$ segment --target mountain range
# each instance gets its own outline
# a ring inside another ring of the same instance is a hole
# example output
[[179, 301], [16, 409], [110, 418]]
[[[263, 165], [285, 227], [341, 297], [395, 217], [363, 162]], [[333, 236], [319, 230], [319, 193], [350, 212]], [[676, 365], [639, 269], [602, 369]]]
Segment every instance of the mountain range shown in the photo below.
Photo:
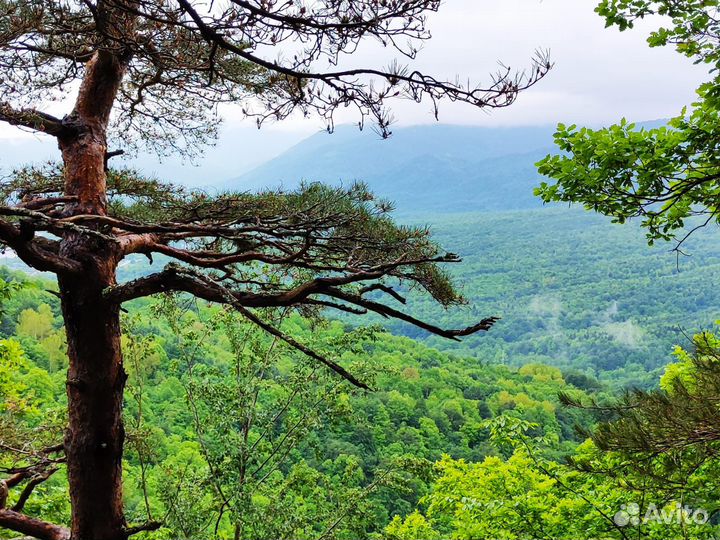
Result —
[[[251, 191], [264, 188], [294, 189], [303, 181], [346, 185], [356, 181], [363, 181], [379, 196], [395, 203], [398, 215], [407, 214], [509, 211], [539, 208], [542, 204], [533, 194], [533, 189], [541, 181], [534, 164], [549, 153], [557, 152], [553, 139], [554, 127], [487, 127], [433, 124], [395, 128], [391, 137], [384, 140], [371, 130], [358, 130], [355, 126], [341, 125], [331, 134], [321, 131], [291, 146], [298, 137], [279, 131], [252, 132], [239, 128], [224, 131], [216, 147], [208, 148], [206, 156], [194, 165], [177, 156], [160, 161], [156, 157], [141, 155], [116, 161], [113, 166], [130, 166], [158, 179], [203, 187], [211, 191], [224, 190]], [[29, 163], [37, 163], [60, 158], [55, 143], [47, 138], [26, 138], [15, 140], [3, 140], [0, 146], [0, 175], [9, 173], [12, 168]], [[654, 127], [664, 121], [643, 122], [642, 127]]]
[[275, 158], [224, 184], [224, 188], [242, 190], [282, 187], [290, 190], [304, 181], [317, 181], [334, 184], [345, 184], [364, 180], [377, 195], [395, 202], [399, 212], [452, 212], [514, 210], [540, 207], [541, 203], [533, 194], [533, 187], [540, 182], [534, 163], [554, 150], [553, 139], [554, 128], [548, 127], [490, 128], [439, 124], [397, 128], [390, 139], [383, 140], [373, 132], [358, 130], [349, 126], [341, 126], [333, 134], [319, 133], [304, 140]]

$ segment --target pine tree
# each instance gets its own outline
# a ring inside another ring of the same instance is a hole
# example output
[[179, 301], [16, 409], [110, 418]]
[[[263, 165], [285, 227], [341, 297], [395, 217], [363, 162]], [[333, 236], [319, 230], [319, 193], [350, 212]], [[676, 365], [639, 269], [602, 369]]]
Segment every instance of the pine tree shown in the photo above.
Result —
[[[216, 134], [220, 104], [242, 103], [246, 114], [259, 120], [282, 119], [294, 112], [321, 115], [332, 129], [334, 111], [354, 106], [362, 124], [369, 116], [381, 134], [388, 135], [391, 117], [385, 103], [394, 96], [429, 102], [436, 110], [439, 100], [461, 101], [480, 108], [510, 106], [519, 92], [539, 81], [551, 66], [542, 56], [525, 75], [503, 70], [485, 88], [444, 81], [396, 63], [389, 68], [334, 68], [341, 56], [353, 53], [362, 41], [374, 39], [413, 60], [419, 43], [428, 37], [425, 15], [440, 8], [440, 0], [379, 0], [291, 2], [244, 0], [203, 3], [190, 0], [0, 1], [0, 121], [57, 138], [63, 165], [53, 170], [25, 169], [4, 186], [0, 240], [31, 267], [57, 275], [68, 344], [69, 366], [67, 384], [69, 423], [63, 447], [69, 480], [72, 515], [71, 530], [43, 522], [10, 509], [0, 509], [0, 526], [46, 540], [123, 540], [143, 527], [127, 527], [122, 506], [123, 392], [126, 377], [121, 356], [119, 314], [124, 302], [156, 293], [180, 292], [234, 307], [249, 320], [317, 360], [360, 387], [364, 384], [342, 367], [281, 332], [262, 310], [279, 307], [311, 313], [328, 308], [359, 314], [369, 312], [400, 319], [452, 340], [491, 327], [493, 317], [461, 330], [446, 330], [415, 318], [389, 303], [405, 300], [392, 286], [402, 283], [423, 289], [444, 306], [462, 301], [437, 264], [459, 260], [430, 241], [427, 230], [397, 226], [387, 217], [388, 205], [375, 200], [362, 185], [340, 190], [310, 184], [294, 193], [226, 194], [211, 196], [144, 179], [130, 171], [108, 171], [108, 160], [127, 148], [192, 153]], [[116, 282], [118, 263], [133, 254], [168, 257], [173, 261], [161, 270], [129, 283]], [[41, 110], [51, 99], [64, 100], [77, 89], [73, 107], [59, 118]], [[18, 483], [33, 482], [29, 474]]]

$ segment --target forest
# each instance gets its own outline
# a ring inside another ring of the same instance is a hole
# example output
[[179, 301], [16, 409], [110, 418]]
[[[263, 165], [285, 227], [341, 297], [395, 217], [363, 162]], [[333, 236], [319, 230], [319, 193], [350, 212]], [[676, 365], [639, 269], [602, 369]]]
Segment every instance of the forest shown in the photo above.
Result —
[[[395, 118], [390, 105], [404, 98], [439, 119], [446, 107], [472, 114], [511, 108], [551, 80], [557, 70], [551, 51], [537, 49], [518, 70], [504, 64], [484, 77], [440, 74], [418, 60], [445, 3], [438, 0], [232, 0], [205, 3], [192, 0], [0, 0], [0, 124], [56, 145], [56, 161], [4, 164], [0, 186], [0, 538], [51, 540], [278, 540], [548, 540], [711, 539], [720, 537], [720, 333], [718, 316], [720, 153], [720, 1], [600, 0], [594, 16], [611, 31], [648, 31], [645, 47], [670, 48], [705, 71], [693, 101], [668, 119], [593, 128], [574, 124], [494, 130], [465, 127], [405, 128], [391, 147]], [[370, 128], [378, 138], [360, 143], [341, 126], [337, 146], [313, 136], [243, 176], [199, 188], [130, 167], [124, 156], [197, 158], [222, 135], [221, 120], [241, 117], [256, 124], [320, 120], [329, 135], [350, 116], [358, 129]], [[370, 41], [390, 56], [384, 68], [363, 51]]]
[[[605, 414], [566, 406], [559, 397], [588, 402], [613, 400], [612, 387], [577, 369], [530, 363], [517, 367], [439, 351], [411, 338], [394, 336], [378, 326], [351, 328], [339, 321], [313, 321], [292, 315], [283, 322], [283, 329], [320, 351], [341, 350], [343, 364], [372, 382], [373, 392], [354, 389], [229, 311], [177, 296], [134, 303], [124, 318], [123, 351], [129, 377], [124, 411], [128, 445], [123, 464], [126, 512], [131, 523], [163, 522], [148, 538], [529, 538], [622, 538], [621, 530], [607, 518], [624, 504], [654, 504], [670, 517], [676, 504], [706, 503], [715, 488], [712, 462], [695, 471], [684, 486], [657, 493], [651, 480], [617, 456], [601, 453], [577, 428], [590, 429], [605, 418]], [[4, 417], [3, 444], [33, 455], [60, 437], [65, 420], [65, 340], [54, 283], [6, 270], [2, 276], [6, 298], [2, 304]], [[25, 510], [54, 522], [66, 522], [70, 516], [65, 478], [57, 474], [36, 488]], [[669, 529], [661, 519], [642, 527], [643, 538], [664, 538], [684, 534], [713, 539], [715, 526], [676, 523]], [[688, 352], [678, 349], [661, 380], [666, 384], [693, 363]], [[613, 476], [581, 473], [576, 466], [617, 469]], [[59, 467], [50, 455], [44, 473]]]

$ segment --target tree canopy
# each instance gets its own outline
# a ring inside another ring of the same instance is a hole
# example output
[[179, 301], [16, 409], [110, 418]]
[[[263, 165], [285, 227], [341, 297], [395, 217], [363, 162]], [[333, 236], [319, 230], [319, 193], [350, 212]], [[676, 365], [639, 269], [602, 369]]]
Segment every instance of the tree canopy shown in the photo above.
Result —
[[[621, 30], [631, 29], [638, 20], [654, 16], [663, 24], [649, 35], [648, 42], [651, 47], [674, 45], [677, 51], [699, 63], [709, 64], [711, 79], [699, 88], [697, 101], [663, 126], [655, 127], [638, 126], [625, 120], [611, 127], [596, 130], [560, 124], [554, 139], [562, 154], [548, 157], [538, 163], [538, 171], [555, 182], [543, 182], [536, 192], [545, 202], [559, 201], [579, 203], [622, 222], [630, 218], [639, 217], [646, 228], [649, 241], [678, 239], [678, 248], [692, 229], [718, 221], [717, 195], [720, 189], [718, 170], [719, 156], [716, 142], [719, 125], [720, 95], [720, 28], [718, 24], [718, 3], [714, 1], [681, 2], [663, 1], [605, 1], [595, 9], [605, 19], [608, 26], [616, 26]], [[691, 230], [680, 234], [683, 228]]]

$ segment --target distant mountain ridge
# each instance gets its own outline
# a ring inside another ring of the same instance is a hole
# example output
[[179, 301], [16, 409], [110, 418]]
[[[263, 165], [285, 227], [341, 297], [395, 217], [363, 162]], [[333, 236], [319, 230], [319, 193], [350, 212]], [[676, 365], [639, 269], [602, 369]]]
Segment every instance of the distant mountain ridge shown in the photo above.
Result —
[[[553, 141], [554, 126], [528, 127], [486, 127], [434, 124], [395, 128], [392, 138], [384, 140], [370, 130], [360, 131], [354, 126], [341, 126], [332, 134], [321, 132], [307, 138], [266, 162], [228, 181], [218, 181], [244, 169], [242, 163], [262, 160], [270, 151], [259, 147], [260, 142], [241, 130], [224, 133], [219, 146], [211, 151], [200, 167], [194, 167], [178, 158], [160, 163], [148, 156], [142, 156], [131, 163], [143, 172], [165, 180], [184, 179], [184, 183], [213, 191], [220, 189], [250, 191], [266, 187], [294, 188], [304, 180], [335, 184], [365, 181], [375, 193], [396, 203], [398, 214], [510, 211], [537, 208], [542, 204], [532, 193], [541, 180], [534, 164], [549, 153], [558, 152]], [[28, 162], [40, 163], [46, 160], [58, 158], [56, 143], [46, 139], [24, 139], [0, 143], [0, 176], [9, 173], [12, 168]], [[265, 133], [264, 137], [273, 137], [274, 148], [287, 147], [291, 138], [287, 134]], [[659, 120], [638, 125], [644, 127], [655, 127], [666, 122]], [[241, 147], [245, 158], [239, 161], [236, 154]], [[124, 165], [119, 159], [113, 166]]]
[[446, 212], [512, 210], [538, 207], [542, 204], [533, 196], [533, 188], [540, 181], [534, 163], [554, 150], [553, 141], [554, 126], [495, 128], [448, 125], [430, 125], [397, 128], [389, 140], [382, 140], [374, 133], [342, 125], [333, 134], [319, 133], [306, 139], [270, 161], [230, 181], [222, 187], [241, 190], [251, 190], [268, 187], [294, 188], [302, 181], [319, 181], [335, 184], [363, 180], [378, 195], [395, 201], [400, 212]]
[[[337, 184], [363, 180], [377, 195], [395, 201], [399, 213], [499, 211], [508, 211], [537, 208], [543, 204], [532, 193], [541, 180], [534, 164], [547, 155], [558, 151], [553, 139], [556, 126], [522, 127], [484, 127], [435, 124], [396, 128], [391, 138], [385, 141], [369, 130], [361, 131], [352, 126], [340, 126], [333, 134], [319, 133], [304, 140], [273, 159], [223, 184], [223, 188], [241, 190], [282, 187], [288, 189], [296, 187], [304, 180]], [[666, 124], [665, 119], [638, 123], [638, 127], [651, 128]]]

